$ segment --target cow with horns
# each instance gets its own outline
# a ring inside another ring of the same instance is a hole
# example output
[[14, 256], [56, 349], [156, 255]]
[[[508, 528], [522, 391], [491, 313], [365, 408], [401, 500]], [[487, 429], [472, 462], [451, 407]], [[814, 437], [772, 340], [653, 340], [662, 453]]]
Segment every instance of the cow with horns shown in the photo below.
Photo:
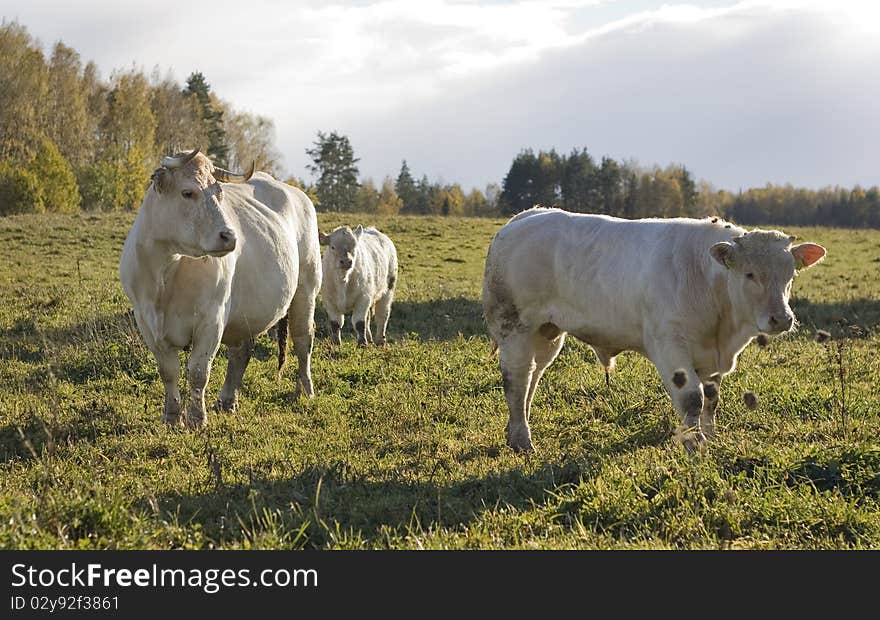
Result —
[[636, 351], [648, 357], [658, 370], [683, 425], [678, 436], [687, 450], [694, 453], [716, 434], [714, 423], [721, 379], [735, 369], [738, 355], [758, 334], [773, 335], [789, 332], [796, 322], [789, 304], [793, 276], [824, 258], [826, 250], [813, 242], [793, 245], [795, 238], [777, 231], [747, 230], [718, 220], [681, 218], [630, 220], [537, 207], [514, 216], [495, 236], [488, 251], [483, 282], [483, 308], [490, 336], [498, 348], [504, 390], [509, 412], [507, 443], [516, 450], [533, 451], [529, 421], [531, 406], [539, 380], [560, 352], [567, 333], [591, 346], [608, 373], [621, 351]]
[[297, 393], [313, 394], [310, 370], [316, 297], [321, 285], [321, 261], [315, 208], [307, 196], [301, 191], [253, 169], [242, 175], [215, 166], [197, 150], [164, 158], [155, 172], [124, 246], [120, 266], [121, 283], [132, 304], [138, 328], [156, 358], [165, 390], [164, 419], [169, 425], [179, 422], [182, 402], [178, 387], [180, 365], [177, 351], [191, 345], [187, 369], [190, 397], [185, 423], [194, 428], [206, 423], [205, 392], [213, 359], [221, 342], [228, 346], [228, 369], [214, 410], [235, 410], [242, 378], [254, 348], [255, 337], [280, 321], [285, 347], [288, 322], [299, 362]]

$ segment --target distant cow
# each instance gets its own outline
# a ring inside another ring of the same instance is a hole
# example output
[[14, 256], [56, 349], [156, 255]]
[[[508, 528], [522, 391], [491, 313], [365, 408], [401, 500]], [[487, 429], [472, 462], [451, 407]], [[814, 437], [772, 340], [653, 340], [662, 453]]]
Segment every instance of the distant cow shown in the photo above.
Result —
[[387, 323], [389, 319], [398, 269], [398, 260], [395, 246], [385, 234], [372, 227], [365, 229], [359, 226], [353, 230], [348, 227], [338, 227], [329, 234], [320, 233], [320, 244], [328, 246], [322, 259], [323, 275], [322, 301], [327, 311], [331, 328], [331, 340], [333, 344], [340, 344], [344, 316], [350, 313], [357, 333], [357, 343], [362, 346], [373, 342], [370, 326], [371, 315], [375, 315], [377, 334], [375, 344], [385, 344]]
[[592, 346], [607, 372], [620, 352], [630, 350], [645, 354], [656, 366], [683, 423], [683, 444], [691, 452], [714, 433], [714, 420], [721, 378], [734, 369], [738, 355], [758, 333], [779, 334], [792, 329], [795, 319], [788, 303], [792, 280], [796, 271], [813, 265], [825, 255], [824, 247], [809, 243], [792, 246], [794, 238], [777, 231], [748, 231], [716, 219], [665, 219], [625, 220], [606, 216], [573, 214], [558, 209], [534, 208], [513, 217], [494, 237], [487, 257], [483, 286], [483, 307], [490, 335], [498, 348], [505, 395], [510, 414], [506, 442], [516, 450], [533, 450], [528, 420], [532, 401], [539, 378], [560, 352], [566, 332]]
[[180, 419], [181, 399], [178, 388], [179, 350], [192, 344], [187, 369], [191, 397], [185, 422], [194, 427], [206, 423], [204, 394], [213, 359], [221, 342], [228, 346], [228, 370], [215, 409], [234, 410], [241, 381], [254, 348], [254, 338], [288, 314], [299, 362], [297, 391], [312, 395], [310, 360], [314, 329], [314, 310], [321, 279], [317, 221], [313, 205], [304, 193], [263, 173], [235, 174], [214, 166], [208, 158], [196, 151], [165, 158], [156, 170], [123, 249], [119, 271], [124, 290], [132, 302], [139, 331], [156, 357], [165, 390], [164, 421], [174, 424]]

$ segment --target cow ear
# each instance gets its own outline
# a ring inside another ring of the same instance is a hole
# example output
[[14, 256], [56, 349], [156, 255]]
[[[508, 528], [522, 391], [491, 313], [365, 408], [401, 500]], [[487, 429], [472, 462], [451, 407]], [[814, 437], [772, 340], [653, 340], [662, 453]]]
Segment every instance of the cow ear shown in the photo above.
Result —
[[322, 245], [328, 245], [329, 243], [330, 236], [324, 233], [319, 231], [319, 244]]
[[795, 265], [798, 270], [804, 269], [811, 266], [823, 258], [826, 254], [825, 248], [819, 245], [811, 243], [803, 243], [791, 248], [791, 251], [795, 258]]
[[355, 237], [360, 238], [363, 232], [363, 227], [359, 224], [353, 232], [355, 236]]
[[160, 167], [155, 170], [151, 176], [151, 183], [156, 191], [161, 194], [167, 193], [170, 188], [171, 182], [170, 184], [171, 179], [167, 169], [163, 167]]
[[720, 242], [713, 245], [710, 249], [710, 254], [716, 261], [727, 269], [731, 268], [733, 256], [735, 249], [734, 245], [728, 242]]

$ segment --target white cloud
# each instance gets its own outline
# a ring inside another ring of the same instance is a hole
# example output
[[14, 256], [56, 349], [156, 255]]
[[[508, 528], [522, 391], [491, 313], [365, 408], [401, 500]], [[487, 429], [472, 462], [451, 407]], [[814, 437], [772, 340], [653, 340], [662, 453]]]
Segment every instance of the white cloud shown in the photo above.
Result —
[[203, 71], [216, 91], [239, 107], [274, 118], [288, 168], [302, 176], [306, 149], [318, 129], [350, 133], [365, 172], [374, 176], [395, 172], [401, 158], [410, 158], [417, 171], [477, 185], [500, 178], [520, 147], [588, 146], [595, 154], [637, 158], [646, 163], [680, 160], [701, 175], [727, 186], [787, 180], [808, 184], [866, 182], [876, 168], [860, 139], [880, 138], [873, 104], [879, 92], [868, 68], [877, 66], [880, 7], [874, 2], [765, 1], [676, 3], [658, 1], [521, 1], [387, 0], [376, 2], [285, 2], [278, 0], [191, 2], [164, 0], [121, 4], [86, 0], [62, 6], [43, 0], [33, 0], [5, 17], [18, 19], [48, 44], [60, 38], [100, 65], [105, 76], [115, 67], [171, 67], [179, 80], [195, 70]]
[[380, 161], [385, 170], [405, 155], [414, 169], [476, 184], [502, 178], [513, 155], [523, 147], [570, 149], [586, 145], [595, 156], [635, 157], [644, 163], [683, 162], [699, 175], [728, 188], [786, 181], [813, 187], [829, 184], [877, 184], [877, 159], [871, 150], [880, 140], [880, 120], [875, 109], [880, 86], [870, 73], [880, 60], [880, 41], [858, 32], [826, 7], [768, 6], [752, 2], [718, 10], [663, 9], [632, 16], [585, 36], [582, 43], [546, 52], [539, 62], [498, 72], [485, 79], [462, 81], [443, 98], [409, 113], [365, 119], [352, 134], [365, 147], [364, 162]]

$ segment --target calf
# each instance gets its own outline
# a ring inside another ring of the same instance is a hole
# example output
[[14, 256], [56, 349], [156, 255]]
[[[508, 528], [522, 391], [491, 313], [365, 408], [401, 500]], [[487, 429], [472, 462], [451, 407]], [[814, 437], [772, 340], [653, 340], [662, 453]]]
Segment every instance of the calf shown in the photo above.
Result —
[[809, 243], [792, 246], [794, 238], [777, 231], [746, 230], [718, 220], [674, 219], [625, 220], [601, 215], [584, 215], [537, 207], [513, 217], [495, 236], [488, 251], [483, 284], [483, 308], [490, 336], [498, 348], [505, 395], [509, 411], [506, 442], [516, 450], [533, 451], [528, 419], [535, 390], [543, 373], [559, 353], [567, 333], [591, 345], [606, 370], [613, 367], [615, 356], [626, 349], [647, 355], [658, 370], [684, 427], [680, 436], [689, 452], [714, 435], [714, 418], [721, 378], [735, 368], [737, 356], [758, 333], [778, 334], [791, 330], [796, 322], [788, 303], [793, 276], [825, 256], [824, 247]]
[[384, 345], [386, 338], [386, 330], [391, 310], [398, 268], [398, 261], [395, 246], [387, 236], [376, 229], [358, 227], [353, 231], [348, 227], [338, 227], [329, 234], [320, 233], [320, 244], [328, 246], [322, 260], [323, 274], [322, 299], [330, 320], [332, 344], [340, 344], [344, 315], [350, 313], [357, 333], [357, 343], [362, 346], [373, 342], [370, 326], [370, 317], [375, 314], [377, 334], [375, 344]]

